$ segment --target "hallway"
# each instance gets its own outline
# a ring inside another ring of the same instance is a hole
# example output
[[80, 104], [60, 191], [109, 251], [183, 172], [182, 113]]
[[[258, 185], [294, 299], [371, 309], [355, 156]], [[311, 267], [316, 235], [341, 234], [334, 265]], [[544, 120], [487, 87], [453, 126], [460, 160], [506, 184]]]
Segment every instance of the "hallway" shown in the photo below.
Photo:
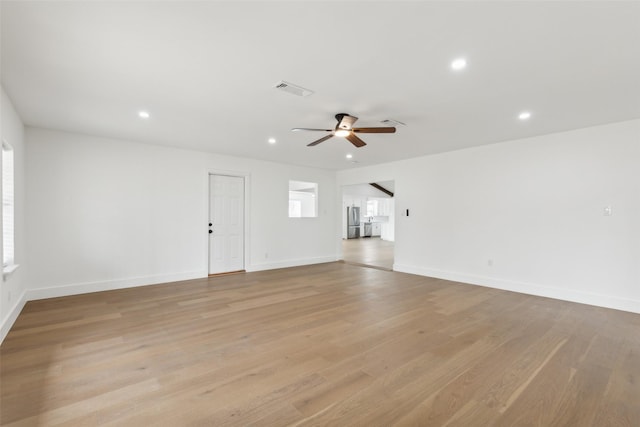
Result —
[[382, 269], [388, 270], [392, 270], [394, 259], [394, 242], [382, 240], [380, 237], [373, 237], [371, 238], [347, 239], [343, 239], [342, 243], [343, 253], [343, 260], [347, 263], [371, 266]]

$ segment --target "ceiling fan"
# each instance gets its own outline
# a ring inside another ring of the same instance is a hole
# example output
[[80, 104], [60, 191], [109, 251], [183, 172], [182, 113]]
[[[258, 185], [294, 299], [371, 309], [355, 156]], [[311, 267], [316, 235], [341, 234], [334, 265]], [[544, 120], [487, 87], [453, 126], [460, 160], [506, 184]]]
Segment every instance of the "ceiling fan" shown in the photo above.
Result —
[[334, 116], [338, 122], [335, 129], [292, 128], [292, 131], [314, 131], [329, 132], [330, 134], [310, 143], [306, 146], [314, 146], [335, 136], [338, 137], [343, 137], [352, 143], [355, 146], [359, 148], [367, 144], [355, 134], [361, 133], [396, 133], [396, 127], [370, 127], [354, 128], [353, 125], [358, 119], [358, 118], [345, 113], [339, 113]]

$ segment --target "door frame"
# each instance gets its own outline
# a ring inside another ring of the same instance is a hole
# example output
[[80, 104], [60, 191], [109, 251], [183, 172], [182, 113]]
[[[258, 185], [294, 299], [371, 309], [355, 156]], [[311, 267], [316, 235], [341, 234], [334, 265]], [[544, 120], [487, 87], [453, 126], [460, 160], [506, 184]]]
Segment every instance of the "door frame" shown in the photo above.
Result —
[[338, 179], [336, 184], [337, 204], [340, 208], [340, 214], [336, 217], [337, 221], [336, 246], [336, 253], [339, 255], [338, 259], [344, 261], [344, 254], [342, 246], [344, 238], [345, 226], [347, 222], [347, 214], [344, 203], [344, 187], [354, 185], [367, 185], [371, 182], [390, 181], [394, 181], [395, 188], [394, 205], [394, 252], [394, 258], [391, 271], [395, 271], [397, 249], [398, 239], [399, 209], [397, 194], [398, 196], [397, 178], [393, 177], [379, 178], [364, 180], [360, 179], [342, 180]]
[[244, 229], [243, 250], [243, 270], [248, 271], [251, 264], [250, 253], [250, 213], [251, 209], [250, 202], [250, 184], [251, 174], [248, 172], [217, 169], [207, 169], [204, 175], [203, 219], [202, 222], [204, 239], [203, 252], [204, 256], [203, 263], [205, 274], [208, 278], [210, 254], [208, 226], [209, 219], [210, 199], [210, 175], [219, 175], [243, 178], [244, 184], [244, 188], [243, 225]]

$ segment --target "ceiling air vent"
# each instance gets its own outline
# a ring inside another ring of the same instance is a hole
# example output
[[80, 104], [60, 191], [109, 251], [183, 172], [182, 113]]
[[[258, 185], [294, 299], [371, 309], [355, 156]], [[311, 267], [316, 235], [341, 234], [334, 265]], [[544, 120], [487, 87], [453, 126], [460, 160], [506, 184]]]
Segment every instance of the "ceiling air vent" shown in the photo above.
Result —
[[406, 124], [402, 122], [396, 120], [390, 119], [385, 119], [387, 120], [383, 120], [380, 122], [388, 126], [406, 126]]
[[277, 89], [299, 96], [308, 96], [314, 93], [314, 92], [310, 90], [294, 84], [285, 81], [281, 81], [274, 87]]

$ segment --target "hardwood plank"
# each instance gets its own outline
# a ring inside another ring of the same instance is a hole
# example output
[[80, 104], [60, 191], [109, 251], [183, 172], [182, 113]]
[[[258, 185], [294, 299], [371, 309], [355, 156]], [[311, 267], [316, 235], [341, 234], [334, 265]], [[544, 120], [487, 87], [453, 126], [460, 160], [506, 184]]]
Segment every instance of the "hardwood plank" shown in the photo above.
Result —
[[394, 261], [394, 242], [383, 240], [379, 237], [368, 237], [370, 238], [347, 239], [343, 239], [342, 244], [344, 262], [359, 265], [370, 266], [374, 268], [379, 268], [385, 270], [392, 270]]
[[0, 348], [0, 424], [16, 426], [51, 425], [69, 426], [210, 425], [235, 426], [262, 425], [350, 425], [359, 426], [426, 425], [523, 425], [640, 426], [640, 315], [412, 275], [337, 263], [225, 276], [29, 302]]

